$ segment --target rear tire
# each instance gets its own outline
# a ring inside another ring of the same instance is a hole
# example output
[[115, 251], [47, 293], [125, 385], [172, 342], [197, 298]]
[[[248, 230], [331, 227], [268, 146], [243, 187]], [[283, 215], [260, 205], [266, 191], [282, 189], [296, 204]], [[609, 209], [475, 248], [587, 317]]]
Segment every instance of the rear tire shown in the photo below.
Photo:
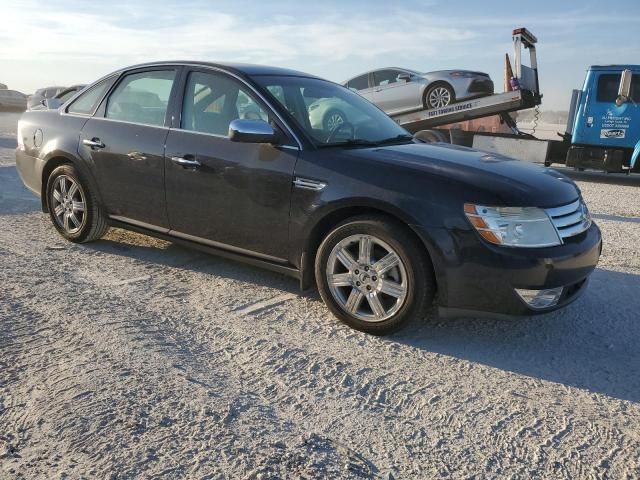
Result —
[[104, 213], [95, 195], [89, 188], [86, 182], [83, 182], [75, 167], [71, 164], [65, 164], [54, 169], [48, 178], [46, 192], [46, 197], [49, 214], [55, 228], [65, 239], [77, 243], [82, 243], [96, 240], [104, 236], [109, 227]]
[[455, 103], [455, 94], [452, 87], [444, 83], [437, 83], [428, 87], [425, 91], [423, 101], [424, 108], [429, 109], [441, 108]]
[[322, 242], [317, 252], [315, 264], [315, 275], [320, 294], [330, 311], [341, 321], [355, 329], [377, 335], [383, 335], [394, 331], [424, 314], [426, 308], [433, 300], [435, 292], [435, 281], [432, 265], [424, 247], [403, 224], [382, 216], [368, 215], [349, 219], [335, 227]]

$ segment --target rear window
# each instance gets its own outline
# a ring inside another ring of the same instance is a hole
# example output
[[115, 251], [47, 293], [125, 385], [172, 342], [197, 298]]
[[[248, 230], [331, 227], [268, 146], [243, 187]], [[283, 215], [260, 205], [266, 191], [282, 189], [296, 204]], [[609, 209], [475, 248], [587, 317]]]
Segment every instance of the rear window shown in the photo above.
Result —
[[[615, 102], [618, 95], [618, 91], [621, 78], [621, 74], [601, 74], [598, 80], [597, 101], [611, 103]], [[632, 100], [637, 103], [640, 102], [640, 75], [634, 74], [632, 78], [630, 95]]]
[[105, 117], [116, 120], [156, 126], [164, 125], [167, 108], [176, 73], [175, 70], [153, 70], [128, 75], [120, 82], [108, 99]]
[[98, 104], [113, 81], [114, 77], [110, 77], [100, 82], [83, 93], [75, 100], [71, 104], [67, 109], [67, 113], [83, 115], [92, 115]]

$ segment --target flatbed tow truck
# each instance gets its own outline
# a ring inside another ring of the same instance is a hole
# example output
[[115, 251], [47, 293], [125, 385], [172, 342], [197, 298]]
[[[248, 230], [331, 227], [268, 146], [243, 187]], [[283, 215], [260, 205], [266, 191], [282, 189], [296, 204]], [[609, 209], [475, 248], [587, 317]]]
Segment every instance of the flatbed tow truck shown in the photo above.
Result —
[[[512, 133], [505, 135], [527, 138], [532, 136], [520, 131], [509, 113], [537, 107], [541, 104], [542, 97], [539, 87], [536, 51], [537, 38], [525, 28], [513, 29], [514, 58], [515, 68], [514, 73], [519, 89], [464, 101], [436, 109], [423, 109], [407, 113], [390, 115], [396, 122], [412, 133], [427, 140], [430, 136], [435, 140], [448, 141], [455, 143], [467, 144], [472, 141], [475, 134], [484, 135], [492, 135], [485, 132], [461, 132], [457, 129], [451, 129], [446, 127], [459, 122], [496, 115], [500, 115], [502, 121], [508, 126]], [[522, 49], [529, 50], [530, 66], [522, 64]], [[501, 136], [506, 134], [497, 134]]]
[[[515, 89], [430, 110], [424, 109], [390, 116], [399, 124], [423, 141], [452, 143], [549, 166], [553, 163], [564, 163], [577, 169], [594, 168], [611, 172], [640, 172], [640, 70], [640, 66], [624, 66], [590, 67], [582, 91], [574, 89], [566, 132], [558, 134], [563, 140], [542, 140], [520, 130], [510, 113], [538, 107], [543, 101], [539, 86], [536, 50], [537, 38], [525, 28], [518, 28], [512, 31], [514, 50], [514, 71], [511, 79], [510, 68], [505, 69], [506, 85], [515, 84]], [[459, 128], [460, 122], [494, 116], [499, 116], [508, 133], [469, 131]], [[523, 49], [529, 52], [529, 65], [523, 64]], [[617, 95], [610, 93], [612, 83], [619, 82]]]

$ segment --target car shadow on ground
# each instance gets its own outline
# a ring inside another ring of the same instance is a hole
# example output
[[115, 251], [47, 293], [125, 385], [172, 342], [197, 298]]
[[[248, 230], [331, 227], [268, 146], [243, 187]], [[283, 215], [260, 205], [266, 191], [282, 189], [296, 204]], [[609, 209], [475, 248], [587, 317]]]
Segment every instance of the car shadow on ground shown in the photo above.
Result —
[[640, 351], [638, 344], [640, 329], [637, 296], [640, 291], [640, 275], [596, 269], [583, 296], [567, 308], [544, 315], [510, 320], [498, 320], [470, 318], [441, 320], [434, 317], [425, 322], [395, 334], [389, 339], [404, 343], [426, 351], [438, 353], [545, 380], [583, 389], [634, 402], [640, 402]]

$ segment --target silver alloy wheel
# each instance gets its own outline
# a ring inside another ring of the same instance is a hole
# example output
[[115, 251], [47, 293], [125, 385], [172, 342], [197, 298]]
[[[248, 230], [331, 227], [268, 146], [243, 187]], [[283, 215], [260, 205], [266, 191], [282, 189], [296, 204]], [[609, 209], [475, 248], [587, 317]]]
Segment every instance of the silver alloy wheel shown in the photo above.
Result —
[[360, 320], [368, 322], [380, 322], [388, 319], [397, 313], [405, 302], [408, 290], [408, 279], [405, 267], [400, 257], [389, 244], [371, 235], [360, 234], [347, 237], [334, 246], [328, 257], [326, 269], [327, 282], [331, 293], [342, 309]]
[[55, 219], [59, 226], [65, 230], [68, 234], [75, 234], [81, 229], [85, 221], [86, 204], [84, 194], [79, 184], [72, 178], [66, 175], [60, 175], [54, 181], [51, 201]]
[[451, 95], [448, 89], [445, 87], [440, 86], [435, 88], [429, 93], [428, 100], [429, 105], [433, 108], [440, 108], [449, 105], [451, 101]]
[[327, 125], [329, 132], [332, 132], [338, 127], [344, 123], [344, 119], [342, 115], [338, 112], [334, 112], [328, 117], [327, 121]]

